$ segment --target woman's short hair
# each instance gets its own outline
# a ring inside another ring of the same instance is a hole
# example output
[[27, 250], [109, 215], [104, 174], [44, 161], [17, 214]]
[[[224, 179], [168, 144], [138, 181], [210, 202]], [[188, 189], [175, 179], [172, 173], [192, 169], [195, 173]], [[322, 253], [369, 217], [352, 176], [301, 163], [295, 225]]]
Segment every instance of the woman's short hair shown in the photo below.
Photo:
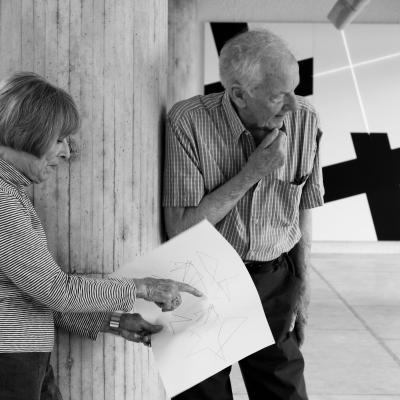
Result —
[[235, 83], [240, 85], [251, 94], [253, 90], [262, 82], [269, 70], [273, 74], [286, 60], [296, 62], [295, 58], [284, 41], [279, 37], [271, 32], [266, 30], [254, 30], [242, 33], [227, 41], [221, 51], [219, 61], [220, 77], [222, 85], [229, 90]]
[[18, 72], [0, 82], [0, 144], [18, 150], [24, 151], [40, 157], [47, 151], [55, 140], [64, 138], [78, 131], [80, 124], [79, 112], [72, 98], [66, 91], [51, 84], [45, 79], [39, 75], [31, 72]]

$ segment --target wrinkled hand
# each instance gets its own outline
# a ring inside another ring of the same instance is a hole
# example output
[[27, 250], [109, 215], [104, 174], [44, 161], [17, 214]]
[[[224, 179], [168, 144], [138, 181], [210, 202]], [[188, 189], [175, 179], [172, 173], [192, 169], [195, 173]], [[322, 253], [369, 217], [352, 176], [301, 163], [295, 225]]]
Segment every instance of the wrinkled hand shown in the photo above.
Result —
[[307, 318], [302, 312], [298, 311], [297, 314], [293, 330], [297, 339], [299, 347], [303, 345], [305, 338], [305, 328], [307, 324]]
[[121, 315], [119, 330], [119, 335], [127, 340], [134, 342], [141, 343], [145, 344], [147, 346], [151, 346], [151, 335], [159, 332], [163, 329], [163, 325], [154, 325], [143, 319], [141, 315], [136, 313], [133, 314], [125, 313]]
[[278, 129], [274, 129], [271, 133], [266, 136], [249, 158], [248, 161], [244, 167], [243, 171], [250, 180], [258, 181], [284, 165], [286, 156], [286, 134]]
[[305, 339], [305, 330], [308, 320], [308, 309], [310, 301], [310, 291], [308, 273], [303, 270], [304, 274], [301, 283], [299, 297], [297, 305], [295, 314], [295, 318], [293, 330], [296, 336], [300, 348], [303, 344]]
[[168, 279], [148, 278], [141, 279], [133, 279], [136, 287], [136, 296], [155, 303], [164, 311], [171, 311], [178, 308], [182, 301], [180, 292], [186, 292], [198, 297], [202, 297], [203, 295], [200, 291], [185, 283]]

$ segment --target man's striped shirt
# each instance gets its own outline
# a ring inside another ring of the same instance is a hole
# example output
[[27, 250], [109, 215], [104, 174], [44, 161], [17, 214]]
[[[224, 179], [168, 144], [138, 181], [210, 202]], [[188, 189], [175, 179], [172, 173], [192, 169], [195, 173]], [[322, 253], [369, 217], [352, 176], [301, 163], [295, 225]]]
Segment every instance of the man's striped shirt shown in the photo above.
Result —
[[[318, 117], [313, 107], [304, 98], [297, 96], [298, 110], [285, 115], [283, 130], [287, 132], [287, 158], [284, 166], [264, 178], [243, 196], [237, 204], [216, 227], [236, 250], [243, 260], [251, 260], [264, 261], [271, 260], [288, 251], [298, 242], [301, 236], [299, 225], [299, 210], [321, 206], [323, 202], [323, 187], [318, 148], [320, 134]], [[196, 207], [204, 197], [239, 173], [256, 147], [253, 137], [244, 126], [232, 105], [227, 92], [201, 96], [197, 96], [175, 104], [168, 114], [167, 123], [166, 153], [164, 182], [163, 207]]]
[[11, 165], [0, 159], [0, 352], [52, 352], [54, 337], [54, 324], [75, 333], [95, 339], [107, 315], [106, 311], [122, 310], [127, 311], [131, 310], [135, 301], [135, 286], [131, 280], [123, 279], [92, 279], [81, 276], [67, 274], [61, 270], [48, 250], [45, 233], [35, 210], [24, 189], [31, 182]]

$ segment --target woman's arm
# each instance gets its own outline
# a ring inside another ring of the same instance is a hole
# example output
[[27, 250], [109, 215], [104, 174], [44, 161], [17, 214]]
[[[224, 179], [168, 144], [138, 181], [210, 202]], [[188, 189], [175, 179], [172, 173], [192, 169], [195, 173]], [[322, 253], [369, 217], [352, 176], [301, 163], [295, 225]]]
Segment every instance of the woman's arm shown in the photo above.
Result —
[[[17, 198], [4, 190], [0, 190], [0, 269], [21, 291], [55, 311], [64, 312], [94, 312], [122, 310], [129, 311], [133, 308], [136, 296], [156, 303], [165, 311], [173, 310], [180, 305], [180, 292], [186, 292], [196, 296], [202, 296], [201, 292], [187, 284], [167, 279], [144, 278], [136, 279], [111, 278], [105, 279], [93, 279], [78, 275], [70, 275], [61, 270], [48, 250], [43, 231], [33, 229], [31, 218], [37, 217], [35, 213], [30, 214]], [[34, 223], [39, 224], [39, 219]]]
[[0, 191], [0, 267], [2, 272], [23, 292], [53, 310], [63, 312], [108, 311], [119, 310], [128, 311], [132, 309], [135, 301], [135, 285], [133, 280], [121, 279], [91, 279], [80, 276], [70, 275], [61, 270], [48, 250], [46, 242], [39, 232], [33, 228], [31, 220], [32, 217], [17, 198], [1, 189]]
[[119, 318], [119, 327], [116, 329], [110, 327], [110, 321], [112, 313], [65, 313], [53, 312], [55, 325], [60, 328], [69, 332], [95, 340], [100, 332], [115, 334], [129, 341], [140, 342], [148, 346], [151, 341], [151, 335], [159, 332], [163, 329], [162, 325], [152, 324], [142, 318], [140, 314], [123, 313]]

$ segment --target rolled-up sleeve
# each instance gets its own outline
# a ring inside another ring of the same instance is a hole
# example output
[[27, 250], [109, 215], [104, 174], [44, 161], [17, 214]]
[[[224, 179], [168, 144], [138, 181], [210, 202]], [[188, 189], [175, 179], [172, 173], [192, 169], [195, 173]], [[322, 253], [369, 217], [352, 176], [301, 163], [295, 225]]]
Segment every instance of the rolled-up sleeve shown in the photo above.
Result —
[[127, 311], [132, 310], [135, 300], [136, 289], [132, 280], [115, 278], [105, 279], [93, 279], [82, 276], [68, 274], [61, 270], [50, 253], [44, 240], [32, 226], [30, 216], [16, 198], [6, 192], [0, 191], [0, 267], [3, 274], [15, 285], [28, 296], [45, 305], [54, 311], [65, 312], [99, 312], [120, 310]]
[[300, 203], [300, 209], [308, 209], [318, 207], [324, 205], [323, 195], [324, 197], [324, 190], [322, 170], [320, 162], [320, 143], [322, 132], [319, 128], [317, 128], [315, 148], [315, 153], [313, 166], [312, 171], [303, 188], [302, 195]]
[[196, 144], [191, 133], [190, 122], [184, 119], [177, 123], [168, 116], [167, 123], [166, 145], [163, 188], [163, 207], [194, 207], [199, 204], [204, 195], [204, 180], [199, 167], [199, 158], [197, 152]]

